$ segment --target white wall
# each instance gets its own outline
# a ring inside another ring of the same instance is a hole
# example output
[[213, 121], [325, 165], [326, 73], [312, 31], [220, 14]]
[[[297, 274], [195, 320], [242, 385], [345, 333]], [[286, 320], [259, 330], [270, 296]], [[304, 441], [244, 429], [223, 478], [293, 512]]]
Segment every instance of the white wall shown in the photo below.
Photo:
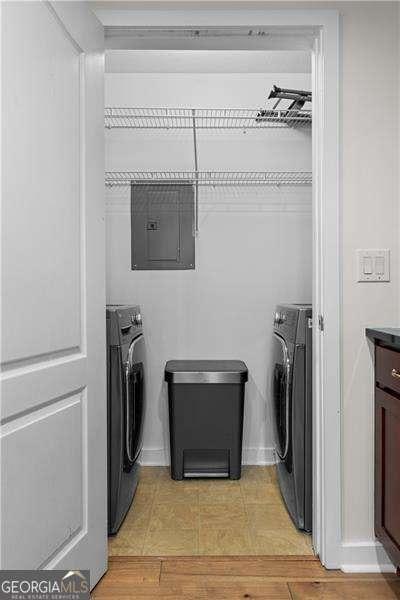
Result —
[[295, 51], [291, 50], [281, 51], [250, 50], [245, 52], [238, 50], [218, 50], [210, 51], [188, 50], [165, 50], [161, 52], [157, 50], [113, 50], [107, 52], [105, 67], [106, 73], [178, 73], [253, 73], [290, 73], [311, 73], [311, 51]]
[[[399, 40], [400, 36], [397, 3], [357, 3], [341, 4], [343, 27], [342, 72], [342, 227], [343, 266], [343, 453], [343, 529], [344, 541], [351, 544], [373, 539], [373, 515], [374, 399], [373, 356], [365, 337], [365, 326], [399, 326], [399, 205], [400, 201], [398, 172], [399, 148]], [[356, 248], [391, 248], [391, 282], [379, 284], [357, 283]]]
[[[275, 305], [280, 302], [306, 302], [311, 300], [311, 187], [294, 187], [283, 190], [264, 188], [202, 188], [200, 194], [199, 235], [196, 242], [196, 271], [134, 272], [130, 270], [130, 221], [129, 190], [114, 189], [108, 192], [107, 213], [107, 302], [141, 303], [145, 324], [149, 364], [148, 407], [144, 441], [144, 460], [158, 463], [168, 461], [168, 440], [166, 391], [163, 382], [163, 370], [166, 360], [174, 358], [241, 358], [248, 364], [250, 375], [246, 398], [244, 447], [247, 462], [272, 461], [272, 436], [269, 388], [272, 321]], [[262, 106], [273, 82], [284, 86], [306, 88], [310, 86], [310, 76], [306, 74], [166, 74], [120, 73], [106, 75], [106, 105], [111, 106], [162, 106], [235, 107], [252, 108]], [[311, 141], [309, 132], [271, 130], [259, 132], [209, 132], [199, 134], [200, 169], [287, 170], [311, 170]], [[106, 138], [107, 169], [193, 169], [192, 137], [188, 132], [153, 132], [109, 131]]]

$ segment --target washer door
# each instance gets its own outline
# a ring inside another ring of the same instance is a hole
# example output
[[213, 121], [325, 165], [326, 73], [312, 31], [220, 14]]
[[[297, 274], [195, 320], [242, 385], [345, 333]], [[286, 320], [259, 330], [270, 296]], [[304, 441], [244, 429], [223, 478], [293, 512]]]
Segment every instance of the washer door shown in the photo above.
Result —
[[276, 440], [276, 451], [280, 459], [284, 461], [288, 459], [290, 444], [290, 438], [291, 404], [290, 397], [291, 375], [291, 367], [289, 354], [286, 342], [282, 337], [274, 332], [273, 355], [273, 387], [272, 392], [274, 413]]
[[125, 370], [125, 438], [124, 469], [129, 471], [137, 459], [141, 449], [145, 404], [145, 398], [144, 387], [145, 383], [144, 376], [144, 336], [140, 335], [131, 343], [128, 354]]

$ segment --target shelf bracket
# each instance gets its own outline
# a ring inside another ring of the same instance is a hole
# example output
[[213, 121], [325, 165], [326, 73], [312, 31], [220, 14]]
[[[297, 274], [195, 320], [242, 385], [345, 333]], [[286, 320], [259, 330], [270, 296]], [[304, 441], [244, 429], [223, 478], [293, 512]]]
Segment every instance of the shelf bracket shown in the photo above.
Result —
[[199, 186], [198, 163], [197, 137], [196, 124], [196, 116], [195, 109], [192, 109], [192, 125], [193, 135], [194, 157], [195, 185], [194, 192], [195, 192], [194, 205], [195, 212], [194, 217], [194, 233], [196, 237], [199, 231], [198, 226], [198, 204]]

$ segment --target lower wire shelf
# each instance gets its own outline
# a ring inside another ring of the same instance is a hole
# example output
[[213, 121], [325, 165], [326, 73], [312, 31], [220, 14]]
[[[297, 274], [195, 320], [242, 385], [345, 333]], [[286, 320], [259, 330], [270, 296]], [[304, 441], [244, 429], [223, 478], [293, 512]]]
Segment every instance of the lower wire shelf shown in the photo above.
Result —
[[312, 114], [310, 110], [239, 109], [214, 109], [170, 108], [112, 107], [106, 107], [105, 112], [105, 127], [109, 129], [119, 128], [138, 129], [190, 129], [194, 127], [199, 130], [210, 129], [243, 129], [296, 128], [311, 128], [312, 120]]
[[265, 186], [283, 186], [312, 185], [312, 172], [286, 171], [171, 171], [108, 171], [105, 175], [105, 182], [108, 187], [119, 186], [129, 186], [133, 184], [153, 185], [162, 184], [202, 185], [211, 186], [236, 186], [240, 185]]

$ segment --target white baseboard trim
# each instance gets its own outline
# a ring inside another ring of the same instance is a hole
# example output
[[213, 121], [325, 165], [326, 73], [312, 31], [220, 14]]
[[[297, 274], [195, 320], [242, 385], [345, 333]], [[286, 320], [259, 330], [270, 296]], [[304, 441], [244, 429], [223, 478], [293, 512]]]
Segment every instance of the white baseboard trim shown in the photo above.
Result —
[[244, 447], [243, 450], [242, 462], [246, 465], [256, 465], [260, 466], [267, 465], [272, 465], [276, 463], [274, 448], [272, 447], [263, 447], [259, 448], [255, 447]]
[[[243, 449], [243, 464], [248, 465], [271, 465], [276, 463], [274, 453], [274, 449], [271, 447], [255, 448], [257, 447], [248, 447]], [[140, 457], [140, 464], [144, 466], [167, 466], [170, 464], [169, 455], [169, 451], [164, 448], [143, 448]]]
[[342, 543], [342, 561], [341, 570], [350, 573], [376, 573], [395, 572], [396, 570], [380, 543], [376, 541], [364, 541], [353, 543]]
[[169, 466], [170, 462], [169, 456], [169, 452], [164, 448], [143, 448], [141, 452], [140, 459], [140, 464], [144, 466]]

